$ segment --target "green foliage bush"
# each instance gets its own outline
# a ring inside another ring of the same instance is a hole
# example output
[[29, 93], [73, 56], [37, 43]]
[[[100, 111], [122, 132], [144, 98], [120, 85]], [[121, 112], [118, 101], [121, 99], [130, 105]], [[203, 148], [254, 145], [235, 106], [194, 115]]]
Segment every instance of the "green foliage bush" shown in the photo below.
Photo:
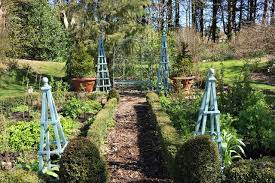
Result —
[[261, 147], [263, 146], [267, 148], [271, 148], [272, 134], [272, 128], [274, 131], [274, 126], [275, 122], [274, 118], [271, 113], [271, 110], [269, 106], [266, 102], [263, 94], [261, 93], [255, 92], [250, 95], [250, 97], [245, 103], [246, 108], [243, 109], [240, 113], [239, 120], [235, 125], [239, 132], [245, 136], [245, 140], [250, 143], [256, 148]]
[[93, 123], [88, 131], [87, 137], [91, 139], [91, 141], [97, 145], [99, 147], [104, 143], [107, 135], [108, 129], [114, 124], [113, 117], [117, 103], [117, 99], [115, 98], [111, 98], [104, 107], [95, 117], [95, 119]]
[[13, 57], [30, 59], [47, 60], [65, 60], [66, 56], [66, 46], [68, 45], [66, 31], [63, 27], [54, 12], [48, 1], [44, 0], [30, 0], [28, 1], [14, 1], [14, 3], [10, 10], [10, 26], [11, 30], [10, 31], [11, 43], [12, 47], [9, 54]]
[[274, 181], [275, 179], [275, 164], [274, 160], [267, 158], [261, 158], [263, 159], [253, 160], [242, 160], [232, 164], [224, 169], [224, 182], [227, 183], [252, 183], [250, 182], [257, 183], [270, 183]]
[[150, 92], [146, 95], [146, 96], [150, 109], [153, 118], [156, 123], [158, 133], [159, 133], [161, 141], [162, 148], [164, 152], [166, 160], [167, 167], [169, 172], [172, 176], [175, 176], [175, 164], [176, 164], [175, 160], [175, 156], [179, 147], [180, 147], [181, 143], [182, 143], [180, 138], [169, 117], [164, 111], [161, 107], [161, 106], [158, 95], [156, 93]]
[[178, 151], [176, 157], [178, 177], [178, 182], [191, 183], [198, 182], [205, 183], [212, 182], [210, 183], [220, 182], [221, 172], [221, 166], [218, 149], [216, 144], [212, 142], [211, 137], [207, 136], [197, 136], [193, 138], [186, 141]]
[[72, 99], [64, 103], [63, 106], [62, 110], [63, 114], [64, 115], [74, 119], [79, 117], [84, 114], [88, 114], [95, 115], [102, 107], [100, 103], [94, 100], [83, 100], [75, 98], [72, 98]]
[[0, 182], [3, 183], [34, 183], [43, 182], [41, 181], [40, 181], [36, 173], [26, 171], [19, 169], [15, 169], [17, 170], [5, 171], [1, 171], [0, 169]]
[[76, 45], [75, 45], [73, 49], [71, 51], [70, 56], [67, 61], [66, 64], [66, 73], [67, 77], [72, 78], [72, 77], [79, 78], [89, 76], [93, 76], [95, 75], [94, 68], [94, 60], [92, 56], [90, 54], [88, 50], [85, 46], [85, 45], [81, 43], [82, 44]]
[[120, 97], [119, 92], [117, 90], [113, 89], [111, 89], [108, 94], [108, 100], [112, 98], [116, 98], [119, 103]]
[[101, 158], [100, 152], [97, 146], [92, 143], [88, 138], [78, 137], [78, 138], [71, 140], [65, 150], [61, 159], [60, 168], [60, 176], [61, 182], [72, 182], [70, 183], [76, 182], [103, 183], [107, 182], [107, 170], [105, 161]]

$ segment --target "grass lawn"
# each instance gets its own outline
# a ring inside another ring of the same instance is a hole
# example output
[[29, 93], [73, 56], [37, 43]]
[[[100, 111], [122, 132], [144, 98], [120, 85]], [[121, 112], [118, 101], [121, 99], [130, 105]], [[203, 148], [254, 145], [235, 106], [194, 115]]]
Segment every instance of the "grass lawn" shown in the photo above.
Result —
[[40, 61], [22, 60], [17, 60], [18, 63], [22, 65], [23, 64], [28, 64], [33, 68], [35, 72], [42, 74], [48, 75], [56, 77], [64, 77], [65, 75], [65, 62], [58, 62]]
[[[49, 76], [58, 77], [64, 77], [65, 75], [65, 63], [63, 62], [56, 62], [40, 61], [20, 60], [15, 60], [20, 64], [18, 65], [22, 65], [27, 64], [31, 66], [34, 71], [40, 74]], [[10, 81], [2, 81], [0, 82], [7, 83], [9, 84], [5, 84], [5, 87], [0, 88], [0, 97], [13, 96], [17, 96], [24, 95], [26, 91], [26, 86], [22, 86], [20, 82], [16, 83], [10, 83]]]
[[[239, 79], [242, 68], [245, 63], [245, 61], [243, 60], [225, 60], [227, 61], [218, 62], [220, 61], [212, 62], [204, 62], [198, 63], [200, 71], [207, 72], [209, 68], [214, 68], [216, 72], [216, 73], [221, 71], [221, 67], [222, 67], [221, 63], [223, 63], [224, 69], [224, 80], [225, 84], [230, 84]], [[273, 86], [261, 83], [255, 82], [254, 83], [253, 81], [252, 86], [258, 89], [265, 90], [275, 91], [275, 86]], [[264, 61], [260, 62], [260, 66], [261, 65], [266, 61], [262, 60]]]

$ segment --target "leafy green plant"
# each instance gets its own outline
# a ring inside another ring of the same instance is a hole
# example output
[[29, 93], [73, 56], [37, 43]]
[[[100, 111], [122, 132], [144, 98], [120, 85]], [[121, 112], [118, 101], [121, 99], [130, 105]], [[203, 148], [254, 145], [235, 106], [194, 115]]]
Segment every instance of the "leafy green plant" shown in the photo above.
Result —
[[100, 103], [96, 101], [92, 100], [82, 100], [74, 98], [72, 98], [72, 99], [63, 104], [63, 106], [62, 110], [64, 115], [70, 117], [74, 119], [78, 118], [82, 115], [88, 114], [95, 115], [102, 107]]
[[186, 137], [190, 135], [193, 131], [195, 127], [195, 123], [197, 116], [197, 111], [199, 108], [200, 97], [195, 98], [197, 99], [192, 100], [179, 97], [167, 97], [164, 96], [160, 97], [160, 102], [163, 108], [169, 115], [172, 122], [174, 126], [182, 135]]
[[245, 153], [243, 148], [245, 145], [240, 138], [238, 138], [236, 133], [229, 132], [225, 130], [222, 130], [222, 137], [223, 141], [222, 142], [223, 158], [223, 162], [225, 166], [232, 164], [233, 161], [238, 159], [242, 159], [242, 156], [245, 156]]
[[239, 120], [235, 125], [239, 132], [244, 135], [245, 140], [252, 144], [255, 148], [258, 148], [263, 146], [267, 148], [271, 148], [272, 134], [272, 129], [274, 128], [273, 123], [274, 125], [274, 119], [271, 114], [269, 105], [266, 103], [265, 98], [263, 94], [259, 92], [255, 92], [251, 94], [249, 98], [245, 103], [246, 108], [241, 111], [240, 113]]
[[7, 129], [8, 137], [9, 137], [8, 140], [9, 145], [13, 150], [18, 151], [28, 151], [36, 149], [39, 141], [40, 131], [39, 132], [40, 126], [40, 125], [38, 122], [34, 121], [32, 122], [18, 122], [9, 126]]
[[[39, 141], [40, 133], [40, 122], [36, 121], [26, 122], [21, 122], [13, 123], [8, 126], [6, 132], [7, 135], [3, 138], [7, 138], [9, 148], [13, 151], [28, 151], [37, 150]], [[79, 124], [68, 118], [63, 118], [61, 117], [60, 121], [62, 125], [63, 129], [64, 132], [67, 137], [69, 137], [77, 132], [77, 128], [79, 127]], [[53, 128], [50, 128], [51, 134], [53, 134], [52, 129]]]
[[25, 112], [29, 111], [29, 106], [25, 105], [21, 105], [14, 107], [10, 110], [13, 112]]

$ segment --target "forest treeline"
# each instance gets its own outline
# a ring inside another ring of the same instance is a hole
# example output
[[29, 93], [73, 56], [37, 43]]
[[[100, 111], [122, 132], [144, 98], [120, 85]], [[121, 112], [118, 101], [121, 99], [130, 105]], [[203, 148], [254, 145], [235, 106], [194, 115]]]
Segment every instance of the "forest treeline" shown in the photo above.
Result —
[[[249, 33], [250, 36], [255, 35], [270, 40], [274, 39], [275, 11], [275, 0], [0, 0], [0, 23], [1, 53], [10, 57], [43, 60], [66, 60], [70, 55], [71, 50], [79, 48], [84, 44], [94, 57], [96, 54], [96, 48], [98, 36], [101, 31], [106, 37], [106, 49], [109, 54], [108, 60], [112, 60], [118, 47], [123, 49], [126, 54], [133, 51], [133, 48], [137, 39], [141, 40], [150, 33], [152, 39], [156, 37], [151, 35], [153, 33], [158, 34], [165, 30], [172, 34], [177, 35], [184, 34], [188, 35], [193, 34], [200, 37], [204, 42], [211, 43], [229, 42], [234, 38], [236, 38], [241, 31], [248, 32], [255, 29], [254, 33]], [[265, 32], [265, 35], [259, 35], [259, 32]], [[189, 42], [189, 47], [192, 46]], [[261, 42], [266, 41], [262, 39]]]

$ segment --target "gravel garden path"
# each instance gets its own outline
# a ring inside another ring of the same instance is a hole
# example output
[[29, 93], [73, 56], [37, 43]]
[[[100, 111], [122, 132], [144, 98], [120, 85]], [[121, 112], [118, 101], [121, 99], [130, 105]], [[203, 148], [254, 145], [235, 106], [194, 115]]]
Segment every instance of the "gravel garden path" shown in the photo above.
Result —
[[137, 92], [125, 92], [121, 95], [121, 99], [115, 116], [116, 122], [116, 126], [110, 130], [108, 137], [108, 147], [107, 154], [109, 177], [109, 182], [115, 183], [122, 182], [153, 182], [172, 182], [168, 175], [163, 163], [163, 154], [161, 153], [160, 142], [154, 124], [150, 121], [151, 119], [146, 101], [145, 96]]

